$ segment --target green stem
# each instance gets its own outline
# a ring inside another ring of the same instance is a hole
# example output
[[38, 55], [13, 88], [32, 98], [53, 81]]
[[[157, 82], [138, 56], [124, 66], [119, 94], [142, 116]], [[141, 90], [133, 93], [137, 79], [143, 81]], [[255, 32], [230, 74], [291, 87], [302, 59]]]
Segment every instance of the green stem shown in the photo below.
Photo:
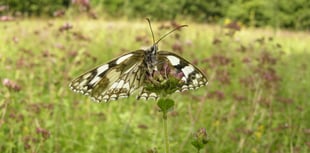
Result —
[[157, 103], [157, 104], [161, 110], [163, 114], [163, 126], [165, 127], [163, 127], [165, 145], [165, 152], [168, 153], [170, 152], [169, 149], [168, 132], [166, 131], [168, 131], [167, 124], [167, 114], [169, 110], [169, 109], [173, 108], [174, 104], [174, 101], [170, 99], [159, 99]]
[[167, 112], [163, 112], [163, 120], [164, 130], [165, 144], [165, 152], [168, 153], [170, 152], [169, 149], [168, 132], [167, 131]]

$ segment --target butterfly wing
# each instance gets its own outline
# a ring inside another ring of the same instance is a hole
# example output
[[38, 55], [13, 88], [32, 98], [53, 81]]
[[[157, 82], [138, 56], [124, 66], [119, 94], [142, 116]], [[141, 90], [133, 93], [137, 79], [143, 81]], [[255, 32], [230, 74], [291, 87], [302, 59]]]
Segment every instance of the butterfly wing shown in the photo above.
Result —
[[144, 73], [140, 68], [143, 62], [144, 56], [144, 50], [139, 50], [121, 56], [111, 61], [106, 64], [99, 66], [89, 71], [75, 79], [69, 85], [72, 90], [86, 95], [90, 95], [94, 100], [99, 102], [102, 101], [117, 100], [115, 99], [128, 97], [134, 90], [138, 89], [141, 83], [144, 78]]
[[[141, 92], [137, 97], [137, 99], [157, 99], [159, 96], [155, 92], [151, 92], [146, 89], [146, 84], [150, 82], [150, 76], [147, 75], [148, 70], [147, 69], [144, 62], [145, 56], [145, 51], [141, 50], [137, 50], [139, 51], [132, 52], [119, 57], [111, 61], [106, 64], [99, 66], [87, 72], [79, 77], [75, 79], [70, 83], [70, 87], [73, 91], [83, 93], [81, 94], [89, 95], [96, 101], [106, 101], [115, 100], [127, 97], [134, 91], [141, 88]], [[159, 51], [157, 54], [157, 63], [156, 71], [161, 71], [166, 69], [166, 65], [176, 74], [180, 77], [181, 82], [179, 83], [178, 88], [175, 92], [182, 92], [188, 90], [192, 90], [207, 85], [208, 81], [204, 74], [196, 67], [186, 60], [180, 56], [171, 52], [163, 51]], [[172, 76], [169, 75], [167, 79]]]
[[154, 92], [151, 92], [147, 90], [144, 88], [142, 88], [142, 89], [138, 96], [137, 97], [138, 101], [140, 99], [147, 100], [151, 99], [155, 100], [160, 97]]
[[159, 51], [158, 54], [158, 58], [159, 62], [162, 61], [168, 61], [169, 65], [173, 67], [175, 69], [174, 71], [181, 75], [181, 79], [183, 82], [183, 83], [179, 90], [176, 90], [181, 92], [183, 91], [196, 89], [203, 86], [206, 86], [208, 83], [207, 77], [195, 66], [182, 57], [174, 53], [166, 51]]
[[[206, 77], [199, 69], [189, 62], [180, 56], [171, 52], [165, 51], [160, 51], [158, 52], [157, 53], [157, 61], [158, 63], [156, 69], [160, 72], [157, 72], [163, 75], [164, 75], [165, 79], [172, 79], [169, 77], [173, 77], [178, 78], [181, 80], [178, 85], [177, 88], [176, 92], [183, 92], [183, 91], [196, 89], [203, 86], [207, 85], [208, 81]], [[144, 87], [141, 92], [138, 96], [137, 98], [140, 99], [156, 99], [159, 97], [156, 93], [149, 91]], [[147, 79], [146, 77], [146, 81], [148, 81]]]

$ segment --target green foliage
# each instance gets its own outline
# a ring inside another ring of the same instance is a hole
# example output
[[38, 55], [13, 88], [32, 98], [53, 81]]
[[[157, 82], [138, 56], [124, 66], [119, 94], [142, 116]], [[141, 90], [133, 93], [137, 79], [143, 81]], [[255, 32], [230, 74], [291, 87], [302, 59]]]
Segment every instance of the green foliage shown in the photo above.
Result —
[[160, 98], [157, 103], [157, 104], [161, 111], [165, 114], [167, 114], [168, 111], [173, 108], [174, 104], [174, 101], [171, 99], [166, 99]]
[[69, 6], [70, 0], [5, 0], [0, 2], [0, 5], [9, 6], [9, 10], [14, 14], [21, 13], [24, 15], [29, 16], [36, 16], [47, 15], [52, 16], [55, 11], [66, 8]]
[[122, 1], [118, 0], [112, 1], [105, 0], [103, 4], [103, 8], [107, 11], [109, 15], [115, 16], [117, 17], [124, 16], [132, 18], [144, 18], [148, 16], [152, 16], [152, 19], [159, 19], [161, 20], [174, 19], [177, 15], [182, 9], [182, 7], [185, 2], [185, 0], [178, 1], [179, 5], [175, 5], [175, 1], [164, 1], [166, 2], [156, 0], [154, 1], [148, 1], [144, 0], [140, 1], [131, 1], [133, 2], [126, 1]]
[[[106, 14], [111, 17], [142, 18], [150, 17], [154, 20], [160, 20], [158, 21], [188, 18], [198, 22], [203, 22], [218, 23], [227, 18], [240, 22], [248, 26], [262, 27], [267, 26], [271, 26], [275, 28], [284, 28], [309, 30], [310, 24], [310, 0], [294, 0], [290, 1], [284, 0], [217, 0], [210, 0], [206, 1], [202, 0], [164, 0], [166, 1], [155, 0], [151, 1], [147, 0], [132, 1], [114, 0], [91, 0], [90, 2], [91, 8], [102, 14]], [[15, 13], [20, 12], [26, 15], [40, 15], [53, 15], [54, 12], [61, 9], [65, 9], [72, 5], [70, 0], [19, 0], [5, 0], [0, 2], [0, 5], [6, 5], [10, 7], [9, 11]], [[74, 5], [83, 5], [81, 2]]]
[[170, 20], [187, 17], [199, 22], [222, 22], [220, 21], [226, 18], [230, 18], [232, 20], [239, 21], [249, 26], [262, 27], [267, 26], [271, 26], [275, 28], [308, 29], [309, 31], [310, 23], [310, 1], [306, 0], [291, 1], [283, 0], [240, 0], [236, 1], [230, 0], [210, 0], [206, 1], [192, 0], [181, 0], [176, 2], [174, 0], [158, 1], [159, 0], [151, 1], [144, 0], [140, 1], [131, 1], [105, 0], [102, 4], [102, 8], [110, 15], [119, 17], [123, 16], [131, 18], [144, 18], [151, 15], [152, 19], [163, 20]]
[[162, 1], [157, 0], [151, 1], [144, 0], [140, 1], [134, 1], [130, 2], [126, 1], [117, 1], [119, 0], [111, 1], [105, 0], [103, 4], [105, 9], [110, 15], [119, 17], [124, 16], [132, 18], [145, 18], [146, 16], [150, 16], [154, 19], [161, 20], [171, 20], [175, 19], [179, 17], [187, 16], [192, 18], [197, 21], [206, 21], [215, 22], [224, 15], [223, 12], [226, 8], [226, 5], [230, 3], [231, 0], [217, 1], [219, 0], [204, 1], [200, 1], [194, 0], [196, 1], [182, 0], [177, 1], [172, 0]]
[[172, 109], [174, 105], [175, 102], [172, 99], [160, 98], [157, 103], [157, 105], [160, 109], [163, 115], [162, 114], [164, 128], [163, 129], [165, 145], [165, 153], [169, 153], [170, 152], [169, 141], [168, 131], [167, 122], [167, 115], [168, 111]]
[[[74, 93], [68, 87], [69, 82], [76, 76], [125, 52], [145, 46], [145, 41], [141, 42], [135, 39], [144, 35], [151, 42], [149, 28], [146, 22], [108, 22], [100, 20], [74, 20], [68, 24], [63, 20], [23, 20], [18, 22], [1, 22], [0, 27], [0, 47], [0, 149], [2, 153], [20, 152], [42, 152], [46, 153], [63, 152], [109, 152], [113, 153], [126, 152], [164, 152], [162, 133], [162, 112], [158, 111], [155, 101], [136, 101], [135, 96], [110, 103], [93, 103], [88, 97]], [[209, 142], [200, 152], [278, 152], [282, 153], [291, 152], [308, 153], [309, 149], [307, 142], [309, 141], [310, 95], [309, 45], [310, 37], [308, 33], [279, 31], [275, 34], [271, 31], [243, 29], [233, 35], [226, 35], [226, 29], [204, 25], [182, 22], [190, 26], [177, 34], [181, 37], [170, 36], [160, 42], [159, 46], [161, 50], [177, 51], [171, 49], [177, 42], [183, 50], [178, 53], [196, 65], [205, 73], [209, 80], [209, 85], [192, 92], [174, 93], [170, 98], [175, 101], [174, 109], [166, 115], [169, 120], [167, 124], [171, 153], [191, 153], [196, 151], [192, 144], [191, 135], [203, 126], [208, 132]], [[168, 30], [158, 31], [159, 23], [153, 22], [155, 36]], [[72, 29], [64, 28], [72, 24]]]
[[310, 10], [309, 12], [310, 5], [310, 1], [306, 0], [291, 1], [283, 0], [271, 0], [273, 1], [265, 0], [241, 0], [236, 2], [229, 5], [228, 9], [224, 16], [247, 24], [253, 26], [261, 27], [267, 25], [275, 27], [289, 28], [298, 29], [309, 29], [310, 25]]

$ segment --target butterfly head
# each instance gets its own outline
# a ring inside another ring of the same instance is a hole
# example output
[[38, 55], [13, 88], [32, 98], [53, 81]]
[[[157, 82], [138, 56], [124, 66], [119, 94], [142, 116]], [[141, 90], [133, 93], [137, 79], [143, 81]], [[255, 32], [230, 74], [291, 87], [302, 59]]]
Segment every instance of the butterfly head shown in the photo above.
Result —
[[175, 28], [171, 31], [162, 36], [159, 40], [155, 41], [153, 33], [149, 19], [147, 19], [149, 23], [153, 39], [153, 45], [144, 51], [138, 50], [119, 57], [107, 63], [97, 67], [85, 73], [71, 82], [70, 87], [73, 91], [82, 93], [82, 94], [91, 96], [96, 102], [105, 101], [116, 100], [120, 98], [124, 98], [129, 96], [136, 90], [141, 90], [141, 92], [136, 99], [148, 99], [152, 98], [156, 99], [160, 96], [165, 96], [174, 92], [180, 92], [188, 90], [196, 89], [202, 86], [207, 85], [208, 81], [202, 72], [193, 65], [180, 56], [168, 51], [158, 51], [158, 45], [161, 40], [174, 31], [186, 26], [187, 25], [182, 25]]
[[151, 54], [154, 55], [157, 53], [158, 49], [158, 46], [159, 45], [155, 44], [153, 45], [148, 49], [146, 51]]
[[150, 30], [152, 35], [153, 40], [153, 44], [150, 48], [146, 50], [148, 53], [149, 54], [156, 55], [156, 54], [158, 50], [158, 43], [167, 36], [177, 30], [187, 26], [188, 25], [182, 25], [178, 26], [172, 30], [161, 37], [155, 42], [155, 39], [151, 24], [151, 22], [149, 18], [146, 18], [147, 22], [148, 20]]
[[152, 74], [155, 69], [156, 71], [157, 57], [156, 55], [158, 50], [158, 46], [159, 45], [155, 44], [153, 45], [149, 48], [145, 50], [144, 62], [148, 70], [149, 74]]

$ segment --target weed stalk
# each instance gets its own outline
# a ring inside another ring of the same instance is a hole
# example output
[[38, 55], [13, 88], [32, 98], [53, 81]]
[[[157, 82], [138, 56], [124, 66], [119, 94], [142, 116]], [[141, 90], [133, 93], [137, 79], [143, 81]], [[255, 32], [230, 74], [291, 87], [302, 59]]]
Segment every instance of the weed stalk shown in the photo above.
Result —
[[164, 134], [165, 148], [165, 152], [168, 153], [170, 152], [169, 147], [169, 142], [167, 123], [167, 114], [170, 109], [174, 106], [174, 101], [170, 99], [163, 99], [163, 98], [158, 100], [157, 104], [162, 112], [163, 114], [162, 119], [163, 117], [163, 127], [164, 125], [163, 130]]

